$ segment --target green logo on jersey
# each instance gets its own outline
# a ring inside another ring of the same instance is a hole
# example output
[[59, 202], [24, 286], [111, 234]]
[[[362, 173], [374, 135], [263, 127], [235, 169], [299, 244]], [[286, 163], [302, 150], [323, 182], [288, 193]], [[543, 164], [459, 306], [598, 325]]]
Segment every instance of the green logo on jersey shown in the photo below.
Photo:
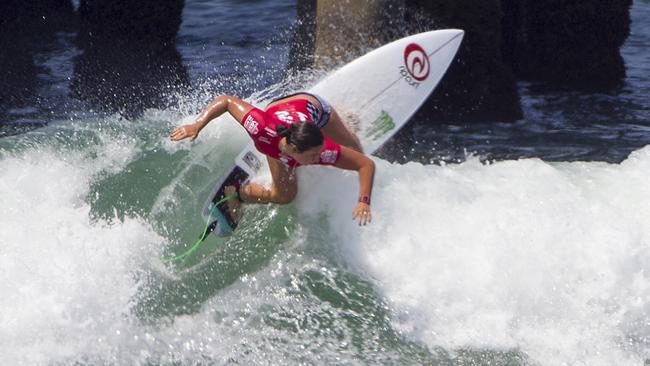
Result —
[[376, 140], [391, 130], [395, 128], [395, 125], [393, 119], [386, 111], [382, 111], [378, 118], [374, 121], [372, 123], [370, 127], [366, 133], [366, 137], [371, 139]]

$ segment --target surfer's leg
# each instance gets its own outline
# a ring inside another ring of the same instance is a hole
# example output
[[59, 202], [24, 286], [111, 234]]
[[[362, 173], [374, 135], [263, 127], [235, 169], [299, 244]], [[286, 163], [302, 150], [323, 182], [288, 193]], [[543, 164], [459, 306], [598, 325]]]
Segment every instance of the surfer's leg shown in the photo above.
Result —
[[321, 130], [326, 137], [341, 145], [348, 147], [361, 153], [364, 153], [359, 139], [341, 119], [336, 110], [332, 108], [329, 120]]
[[294, 173], [287, 167], [279, 161], [275, 159], [267, 157], [267, 158], [273, 181], [271, 188], [269, 189], [259, 184], [253, 183], [246, 184], [240, 188], [240, 194], [243, 201], [255, 203], [271, 203], [286, 204], [292, 202], [297, 193], [297, 180]]

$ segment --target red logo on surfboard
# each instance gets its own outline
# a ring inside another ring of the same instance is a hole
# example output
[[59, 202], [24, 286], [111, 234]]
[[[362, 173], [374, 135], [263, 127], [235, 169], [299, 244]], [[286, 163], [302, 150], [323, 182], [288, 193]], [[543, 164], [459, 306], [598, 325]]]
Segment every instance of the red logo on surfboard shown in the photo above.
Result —
[[409, 43], [404, 50], [404, 62], [406, 70], [413, 79], [419, 82], [424, 81], [428, 77], [430, 70], [430, 64], [428, 56], [422, 47], [415, 43]]

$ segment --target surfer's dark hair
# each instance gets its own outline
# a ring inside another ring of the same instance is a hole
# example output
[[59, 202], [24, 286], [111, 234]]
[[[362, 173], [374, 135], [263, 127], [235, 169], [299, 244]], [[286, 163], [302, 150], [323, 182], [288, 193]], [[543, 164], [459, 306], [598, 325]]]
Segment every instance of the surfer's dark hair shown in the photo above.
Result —
[[286, 138], [286, 142], [296, 147], [299, 153], [304, 152], [314, 147], [322, 145], [324, 141], [324, 137], [319, 127], [317, 127], [314, 123], [306, 122], [301, 123], [293, 123], [289, 128], [281, 124], [276, 125], [276, 131], [282, 136]]

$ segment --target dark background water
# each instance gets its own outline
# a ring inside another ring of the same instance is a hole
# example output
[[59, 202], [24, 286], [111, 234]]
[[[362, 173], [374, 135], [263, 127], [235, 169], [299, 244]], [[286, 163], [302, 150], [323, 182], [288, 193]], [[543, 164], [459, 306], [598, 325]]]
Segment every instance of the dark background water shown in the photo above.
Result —
[[[626, 63], [627, 77], [621, 87], [606, 93], [582, 92], [547, 88], [543, 85], [519, 83], [525, 119], [515, 123], [421, 124], [416, 120], [399, 135], [399, 139], [385, 147], [379, 154], [383, 157], [399, 161], [415, 160], [425, 162], [463, 160], [469, 152], [485, 159], [508, 159], [530, 157], [564, 161], [585, 160], [621, 161], [632, 151], [650, 143], [650, 27], [645, 20], [650, 19], [650, 1], [636, 1], [631, 9], [632, 23], [631, 35], [621, 51]], [[194, 113], [217, 93], [228, 93], [244, 97], [283, 81], [296, 13], [294, 0], [226, 1], [188, 0], [183, 11], [183, 18], [176, 45], [188, 74], [190, 86], [167, 107], [186, 113]], [[74, 32], [59, 32], [53, 39], [38, 46], [35, 61], [40, 69], [36, 92], [26, 98], [24, 105], [10, 110], [3, 119], [13, 127], [2, 134], [20, 132], [22, 127], [29, 128], [95, 114], [95, 108], [70, 96], [70, 82], [73, 72], [73, 59], [82, 52], [74, 45]]]
[[631, 9], [632, 26], [630, 35], [620, 52], [625, 60], [627, 77], [621, 87], [606, 93], [597, 93], [555, 89], [529, 83], [519, 83], [524, 119], [514, 124], [491, 123], [456, 125], [458, 124], [417, 126], [408, 133], [416, 143], [405, 157], [425, 162], [440, 160], [462, 160], [467, 153], [474, 153], [486, 159], [511, 159], [533, 157], [554, 161], [598, 160], [619, 163], [631, 152], [650, 143], [650, 24], [650, 2], [636, 0]]

